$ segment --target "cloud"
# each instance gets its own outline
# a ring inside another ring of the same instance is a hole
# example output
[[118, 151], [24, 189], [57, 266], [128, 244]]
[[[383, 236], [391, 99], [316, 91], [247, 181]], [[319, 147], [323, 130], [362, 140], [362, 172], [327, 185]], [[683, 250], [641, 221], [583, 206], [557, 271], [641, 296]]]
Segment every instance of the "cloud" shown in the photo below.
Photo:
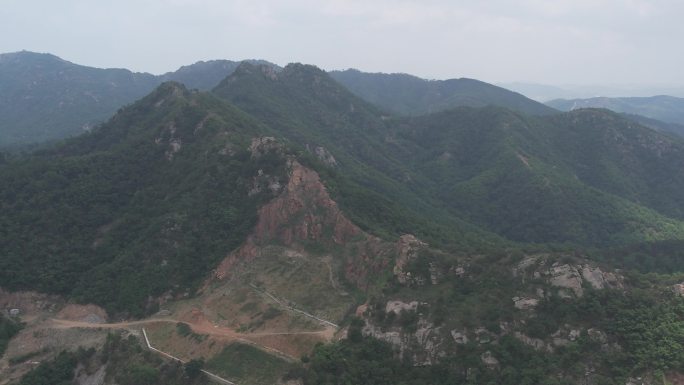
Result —
[[48, 51], [80, 63], [99, 66], [118, 66], [159, 73], [202, 59], [225, 58], [231, 59], [262, 58], [282, 64], [293, 61], [309, 62], [328, 69], [352, 67], [373, 71], [407, 72], [430, 78], [473, 77], [488, 81], [531, 81], [555, 83], [579, 83], [662, 82], [684, 84], [684, 74], [678, 69], [684, 61], [684, 53], [678, 48], [684, 28], [678, 17], [684, 13], [684, 2], [676, 0], [364, 0], [163, 0], [100, 2], [80, 0], [45, 1], [29, 0], [6, 0], [0, 10], [0, 35], [12, 37], [0, 40], [0, 52], [22, 49]]

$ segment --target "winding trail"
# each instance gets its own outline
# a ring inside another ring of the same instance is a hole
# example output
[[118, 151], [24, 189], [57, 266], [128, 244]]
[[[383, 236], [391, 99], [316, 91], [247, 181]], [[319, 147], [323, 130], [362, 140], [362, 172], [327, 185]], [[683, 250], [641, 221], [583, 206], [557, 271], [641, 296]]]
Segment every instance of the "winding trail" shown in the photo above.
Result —
[[316, 335], [327, 336], [329, 332], [326, 329], [317, 331], [268, 332], [246, 333], [239, 333], [232, 329], [218, 326], [212, 324], [208, 321], [202, 322], [191, 322], [168, 318], [152, 318], [143, 320], [112, 323], [92, 323], [52, 318], [45, 326], [52, 328], [91, 328], [114, 329], [129, 329], [136, 326], [143, 326], [147, 324], [160, 323], [184, 323], [190, 326], [193, 331], [204, 334], [234, 338], [236, 339], [253, 337], [285, 335]]
[[45, 328], [56, 328], [60, 329], [73, 328], [114, 329], [137, 329], [142, 328], [146, 325], [157, 323], [177, 323], [181, 322], [186, 324], [195, 332], [199, 334], [203, 334], [229, 341], [235, 341], [249, 345], [268, 353], [273, 354], [289, 362], [296, 362], [298, 358], [254, 340], [254, 338], [273, 336], [296, 335], [316, 335], [321, 337], [326, 340], [330, 340], [338, 329], [328, 325], [323, 330], [317, 331], [268, 332], [246, 333], [240, 333], [231, 328], [221, 327], [212, 323], [204, 318], [193, 321], [188, 321], [171, 318], [151, 318], [143, 320], [131, 321], [112, 323], [92, 323], [52, 318], [47, 321], [44, 325]]

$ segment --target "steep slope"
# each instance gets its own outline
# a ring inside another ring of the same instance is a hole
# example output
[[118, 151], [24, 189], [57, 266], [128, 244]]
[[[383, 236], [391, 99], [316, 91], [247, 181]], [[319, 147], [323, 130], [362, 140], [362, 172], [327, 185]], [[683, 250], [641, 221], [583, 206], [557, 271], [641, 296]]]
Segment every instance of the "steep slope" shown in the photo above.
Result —
[[415, 234], [429, 242], [448, 247], [474, 248], [503, 244], [501, 239], [463, 221], [458, 217], [446, 215], [438, 204], [424, 192], [432, 189], [433, 182], [410, 169], [403, 159], [411, 156], [419, 147], [396, 136], [391, 129], [393, 123], [372, 105], [355, 96], [316, 67], [291, 63], [278, 73], [269, 67], [244, 64], [212, 91], [259, 119], [296, 145], [310, 153], [312, 158], [329, 167], [320, 170], [334, 197], [353, 221], [366, 231], [389, 238], [406, 233]]
[[253, 160], [249, 152], [250, 139], [264, 128], [230, 105], [208, 94], [191, 93], [177, 83], [165, 83], [150, 95], [122, 111], [106, 124], [89, 134], [42, 153], [8, 162], [0, 166], [2, 218], [0, 273], [2, 286], [14, 290], [29, 288], [47, 292], [63, 294], [104, 305], [112, 311], [131, 311], [138, 315], [155, 308], [146, 298], [168, 292], [173, 296], [193, 291], [208, 271], [230, 250], [238, 246], [252, 229], [258, 204], [276, 192], [259, 173], [267, 173], [274, 182], [285, 183], [285, 159], [276, 153]]
[[76, 65], [49, 54], [40, 54], [23, 51], [0, 55], [0, 147], [12, 144], [24, 144], [59, 139], [86, 131], [107, 118], [122, 106], [147, 94], [160, 82], [153, 75], [136, 73], [121, 69], [98, 69]]
[[[500, 108], [461, 108], [420, 117], [387, 119], [371, 106], [350, 94], [315, 67], [292, 64], [279, 73], [268, 68], [244, 65], [220, 84], [213, 92], [236, 104], [304, 148], [331, 155], [322, 158], [334, 160], [337, 173], [402, 205], [412, 221], [390, 234], [413, 233], [435, 245], [475, 245], [479, 227], [517, 242], [601, 245], [680, 238], [684, 235], [681, 219], [683, 202], [677, 191], [684, 186], [678, 165], [682, 163], [682, 142], [633, 123], [607, 111], [587, 111], [538, 117], [531, 117]], [[400, 211], [389, 205], [380, 213], [361, 203], [364, 199], [357, 195], [351, 200], [348, 188], [340, 190], [339, 202], [356, 222], [377, 234], [396, 223], [395, 218], [378, 222], [378, 217]], [[426, 227], [418, 222], [427, 217], [443, 226]]]
[[365, 73], [352, 69], [344, 71], [336, 71], [330, 72], [331, 77], [365, 100], [393, 113], [413, 116], [440, 111], [460, 106], [481, 107], [491, 105], [498, 106], [533, 115], [543, 115], [556, 113], [554, 109], [547, 107], [520, 94], [480, 81], [466, 78], [443, 80], [427, 80], [404, 74]]
[[660, 120], [669, 123], [684, 124], [684, 98], [680, 98], [666, 95], [660, 95], [649, 97], [625, 97], [621, 98], [613, 97], [599, 97], [584, 99], [558, 99], [547, 102], [546, 104], [554, 108], [564, 111], [568, 111], [580, 108], [605, 108], [617, 112], [640, 115], [653, 119]]

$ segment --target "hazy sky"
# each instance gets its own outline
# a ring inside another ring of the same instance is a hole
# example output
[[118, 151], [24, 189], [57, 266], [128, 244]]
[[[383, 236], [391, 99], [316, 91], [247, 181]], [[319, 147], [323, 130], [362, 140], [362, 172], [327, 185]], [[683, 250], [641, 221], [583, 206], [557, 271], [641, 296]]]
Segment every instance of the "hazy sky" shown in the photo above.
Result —
[[0, 0], [0, 52], [27, 50], [52, 53], [72, 62], [99, 67], [120, 67], [159, 74], [199, 60], [261, 58], [283, 65], [295, 61], [314, 64], [326, 70], [352, 68], [375, 72], [405, 72], [428, 78], [470, 77], [492, 82], [529, 81], [552, 84], [655, 84], [684, 85], [684, 0], [290, 0], [125, 0], [109, 1], [87, 0]]

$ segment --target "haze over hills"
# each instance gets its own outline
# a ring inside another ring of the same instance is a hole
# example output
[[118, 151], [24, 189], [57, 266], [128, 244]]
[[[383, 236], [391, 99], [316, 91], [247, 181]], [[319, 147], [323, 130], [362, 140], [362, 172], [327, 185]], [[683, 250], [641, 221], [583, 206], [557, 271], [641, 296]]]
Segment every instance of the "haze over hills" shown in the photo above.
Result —
[[643, 97], [657, 95], [669, 95], [677, 97], [684, 97], [684, 87], [675, 85], [626, 85], [622, 86], [616, 85], [612, 86], [608, 85], [551, 85], [535, 83], [515, 82], [510, 82], [506, 83], [497, 83], [496, 85], [522, 94], [534, 100], [544, 103], [556, 99], [585, 99], [599, 97], [619, 98], [620, 97]]
[[674, 96], [659, 95], [661, 96], [643, 97], [633, 97], [615, 98], [601, 97], [586, 99], [572, 99], [570, 100], [560, 99], [549, 101], [548, 105], [563, 111], [567, 111], [582, 108], [605, 108], [617, 112], [639, 115], [649, 118], [659, 120], [667, 123], [684, 124], [684, 98], [672, 97]]
[[[164, 81], [179, 81], [191, 89], [210, 90], [233, 71], [241, 62], [226, 60], [212, 60], [181, 67], [176, 71], [157, 76], [145, 73], [135, 73], [122, 69], [101, 69], [82, 66], [65, 61], [53, 55], [22, 51], [15, 53], [1, 54], [0, 59], [0, 147], [58, 140], [81, 133], [106, 120], [121, 107], [143, 96]], [[333, 77], [347, 87], [358, 96], [392, 113], [415, 115], [460, 106], [475, 106], [496, 105], [534, 114], [549, 113], [553, 110], [522, 96], [488, 84], [470, 79], [454, 79], [446, 81], [429, 81], [407, 75], [367, 74], [350, 70], [343, 72], [333, 72]], [[247, 60], [254, 64], [262, 64], [278, 68], [273, 64], [259, 60]]]
[[163, 81], [174, 80], [183, 82], [188, 88], [211, 89], [240, 63], [226, 60], [202, 62], [182, 67], [176, 71], [157, 76], [146, 73], [136, 73], [123, 69], [102, 69], [83, 66], [68, 62], [53, 55], [23, 51], [14, 53], [0, 54], [0, 147], [57, 140], [82, 133], [111, 117], [118, 109], [149, 93]]
[[[642, 126], [606, 109], [582, 109], [561, 114], [514, 93], [471, 80], [456, 81], [450, 97], [424, 100], [425, 81], [400, 76], [351, 73], [380, 93], [409, 81], [411, 92], [393, 100], [392, 108], [372, 104], [335, 80], [335, 76], [310, 65], [291, 64], [281, 69], [268, 64], [211, 62], [199, 65], [231, 73], [210, 91], [193, 91], [176, 82], [164, 82], [142, 99], [119, 110], [108, 122], [86, 133], [33, 154], [12, 154], [0, 159], [0, 305], [32, 320], [19, 332], [16, 320], [0, 316], [9, 345], [1, 362], [4, 377], [17, 380], [29, 370], [28, 359], [43, 363], [24, 377], [22, 384], [79, 378], [101, 378], [100, 384], [183, 383], [192, 372], [142, 352], [141, 326], [155, 346], [187, 361], [203, 358], [211, 371], [242, 384], [272, 384], [291, 380], [305, 385], [350, 383], [507, 384], [624, 384], [637, 376], [650, 385], [679, 379], [684, 371], [684, 292], [677, 284], [684, 282], [684, 196], [684, 140]], [[421, 116], [397, 116], [402, 108], [428, 108], [434, 102], [445, 110]], [[480, 107], [450, 105], [465, 102], [457, 90], [465, 83]], [[509, 103], [507, 108], [485, 104], [483, 96]], [[379, 79], [395, 85], [383, 90]]]
[[459, 106], [478, 107], [494, 105], [533, 115], [553, 114], [555, 111], [522, 95], [487, 83], [472, 79], [427, 80], [406, 74], [363, 73], [357, 70], [350, 69], [345, 71], [331, 71], [331, 76], [360, 97], [385, 109], [397, 114], [415, 116], [440, 111]]

